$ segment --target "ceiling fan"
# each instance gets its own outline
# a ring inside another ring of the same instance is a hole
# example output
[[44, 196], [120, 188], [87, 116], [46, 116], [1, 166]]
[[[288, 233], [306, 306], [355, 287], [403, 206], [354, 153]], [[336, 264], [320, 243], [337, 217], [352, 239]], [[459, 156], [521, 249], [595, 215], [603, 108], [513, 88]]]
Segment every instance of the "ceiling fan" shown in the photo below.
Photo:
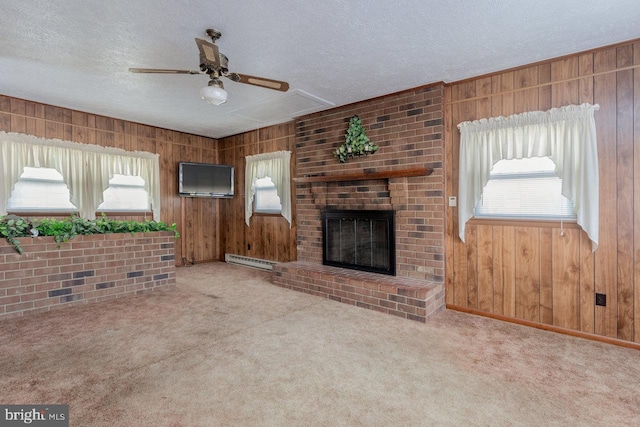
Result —
[[208, 74], [210, 78], [208, 85], [201, 90], [200, 94], [203, 99], [213, 105], [219, 105], [227, 101], [227, 93], [220, 78], [225, 77], [235, 82], [253, 85], [285, 92], [290, 88], [287, 82], [237, 73], [230, 73], [228, 69], [228, 59], [224, 54], [220, 53], [218, 47], [215, 43], [221, 36], [221, 32], [214, 29], [207, 29], [206, 34], [211, 38], [212, 42], [196, 38], [195, 40], [200, 52], [200, 71], [190, 70], [158, 69], [136, 68], [129, 68], [129, 72], [138, 73], [183, 74]]

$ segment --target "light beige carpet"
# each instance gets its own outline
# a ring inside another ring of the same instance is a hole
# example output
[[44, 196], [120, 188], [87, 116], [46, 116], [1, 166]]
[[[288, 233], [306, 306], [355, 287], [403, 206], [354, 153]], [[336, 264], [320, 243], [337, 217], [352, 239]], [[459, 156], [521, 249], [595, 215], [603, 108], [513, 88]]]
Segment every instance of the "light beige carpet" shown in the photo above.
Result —
[[27, 318], [0, 322], [0, 404], [69, 403], [71, 426], [386, 426], [473, 425], [486, 426], [517, 425], [640, 425], [640, 352], [446, 310], [426, 325], [280, 288], [269, 283], [269, 273], [214, 262], [178, 270], [178, 289], [68, 309]]

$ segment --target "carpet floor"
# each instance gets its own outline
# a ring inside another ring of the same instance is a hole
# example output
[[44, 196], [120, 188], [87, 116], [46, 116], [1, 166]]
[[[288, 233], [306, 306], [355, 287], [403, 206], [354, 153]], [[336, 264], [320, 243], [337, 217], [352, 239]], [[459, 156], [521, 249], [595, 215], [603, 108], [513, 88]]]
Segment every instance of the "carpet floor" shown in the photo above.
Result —
[[640, 425], [640, 352], [633, 350], [456, 312], [443, 311], [425, 325], [270, 285], [270, 273], [219, 263], [213, 263], [178, 269], [176, 289], [0, 322], [0, 404], [70, 404], [70, 426], [439, 426]]

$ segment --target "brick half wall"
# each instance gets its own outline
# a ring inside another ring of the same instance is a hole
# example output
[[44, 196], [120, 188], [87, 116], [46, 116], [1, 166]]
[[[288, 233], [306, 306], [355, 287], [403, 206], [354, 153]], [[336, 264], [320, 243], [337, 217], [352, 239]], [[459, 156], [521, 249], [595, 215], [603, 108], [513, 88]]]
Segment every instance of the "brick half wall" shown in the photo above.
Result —
[[20, 255], [5, 239], [0, 239], [0, 320], [22, 316], [85, 303], [102, 301], [149, 291], [175, 287], [175, 239], [171, 232], [78, 236], [58, 246], [53, 237], [19, 238], [24, 253]]

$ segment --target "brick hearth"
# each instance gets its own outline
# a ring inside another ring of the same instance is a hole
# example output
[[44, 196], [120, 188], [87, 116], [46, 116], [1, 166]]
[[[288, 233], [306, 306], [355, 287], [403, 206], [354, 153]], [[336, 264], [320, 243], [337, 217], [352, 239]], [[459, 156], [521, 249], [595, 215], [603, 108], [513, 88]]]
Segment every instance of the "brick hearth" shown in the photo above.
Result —
[[402, 317], [408, 319], [424, 322], [444, 307], [444, 289], [442, 283], [413, 279], [393, 277], [379, 274], [344, 269], [301, 261], [286, 263], [281, 263], [274, 266], [272, 279], [273, 283], [279, 286], [327, 298], [336, 301]]

